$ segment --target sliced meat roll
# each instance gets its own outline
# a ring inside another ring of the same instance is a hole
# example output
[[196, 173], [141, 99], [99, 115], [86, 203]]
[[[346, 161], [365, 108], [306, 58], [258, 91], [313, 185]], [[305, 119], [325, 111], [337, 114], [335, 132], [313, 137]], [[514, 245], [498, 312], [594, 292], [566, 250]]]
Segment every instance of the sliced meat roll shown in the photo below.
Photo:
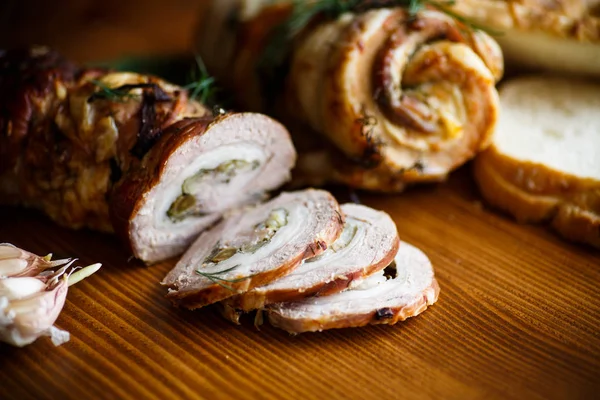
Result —
[[[498, 100], [495, 84], [502, 74], [502, 55], [495, 41], [481, 31], [462, 33], [460, 23], [439, 11], [422, 11], [412, 18], [405, 9], [391, 8], [368, 11], [362, 14], [346, 15], [316, 27], [300, 40], [292, 58], [287, 97], [290, 103], [290, 114], [304, 121], [316, 131], [325, 135], [349, 158], [358, 160], [369, 169], [377, 168], [380, 190], [388, 190], [387, 182], [393, 178], [408, 182], [419, 182], [442, 178], [487, 146], [497, 120]], [[353, 173], [346, 180], [355, 186], [378, 189], [365, 174], [365, 183], [356, 179], [360, 174]]]
[[225, 211], [263, 199], [266, 193], [278, 187], [288, 179], [295, 160], [295, 151], [285, 128], [274, 120], [260, 114], [240, 113], [223, 115], [213, 118], [186, 119], [170, 126], [159, 143], [148, 154], [141, 167], [129, 174], [117, 185], [111, 198], [111, 213], [115, 230], [130, 246], [135, 256], [146, 261], [157, 261], [182, 253], [201, 232], [218, 220]]
[[[237, 94], [237, 100], [247, 108], [273, 113], [294, 129], [295, 140], [314, 132], [335, 145], [343, 160], [336, 153], [326, 161], [332, 167], [325, 178], [322, 171], [303, 168], [301, 176], [306, 182], [333, 181], [364, 189], [389, 192], [400, 191], [408, 184], [443, 180], [451, 171], [462, 165], [488, 146], [498, 117], [498, 97], [495, 86], [503, 74], [503, 57], [498, 44], [482, 31], [469, 29], [448, 14], [432, 9], [424, 9], [413, 15], [408, 8], [392, 7], [386, 2], [355, 2], [341, 15], [319, 2], [282, 1], [262, 6], [258, 12], [232, 14], [235, 24], [226, 25], [230, 35], [237, 35], [237, 51], [228, 53], [230, 68], [220, 68], [222, 60], [206, 51], [209, 66], [214, 66], [215, 73], [222, 75]], [[298, 15], [314, 15], [314, 19], [303, 25], [294, 19]], [[304, 28], [282, 33], [282, 29], [296, 23]], [[294, 37], [286, 43], [284, 33]]]
[[357, 327], [369, 324], [393, 324], [419, 314], [437, 301], [439, 289], [431, 263], [425, 254], [413, 246], [402, 241], [392, 266], [395, 266], [395, 276], [386, 279], [381, 273], [372, 276], [364, 281], [360, 286], [331, 296], [310, 298], [296, 302], [278, 303], [267, 307], [268, 317], [271, 324], [292, 333], [299, 333], [311, 331], [319, 331], [336, 328]]
[[224, 301], [225, 316], [237, 323], [241, 312], [259, 309], [270, 303], [296, 300], [311, 296], [325, 296], [342, 291], [352, 284], [388, 266], [393, 260], [398, 250], [399, 242], [396, 226], [388, 214], [361, 205], [351, 204], [344, 204], [341, 208], [345, 218], [344, 230], [338, 239], [321, 255], [304, 261], [296, 270], [280, 279]]
[[192, 309], [204, 306], [266, 284], [293, 271], [304, 259], [320, 255], [341, 235], [344, 222], [339, 206], [334, 198], [327, 192], [319, 190], [308, 190], [299, 192], [284, 193], [270, 201], [253, 208], [239, 210], [208, 231], [204, 232], [183, 256], [172, 271], [166, 276], [162, 283], [170, 287], [168, 297], [183, 306]]
[[285, 182], [295, 161], [295, 153], [287, 131], [275, 121], [257, 114], [212, 115], [202, 104], [189, 98], [186, 90], [152, 76], [78, 67], [46, 47], [0, 52], [0, 203], [23, 205], [41, 210], [61, 225], [76, 229], [85, 227], [108, 232], [117, 232], [132, 249], [134, 256], [149, 264], [181, 253], [197, 234], [218, 219], [225, 210], [254, 201], [263, 193], [276, 188]]

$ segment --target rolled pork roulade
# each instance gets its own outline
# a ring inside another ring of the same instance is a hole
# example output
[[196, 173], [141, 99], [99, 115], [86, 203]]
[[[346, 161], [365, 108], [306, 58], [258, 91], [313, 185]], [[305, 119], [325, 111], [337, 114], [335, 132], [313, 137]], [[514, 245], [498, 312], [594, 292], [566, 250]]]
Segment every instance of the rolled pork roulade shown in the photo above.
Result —
[[[312, 7], [322, 6], [312, 1], [293, 3], [282, 1], [248, 13], [238, 13], [238, 24], [229, 24], [218, 33], [237, 45], [234, 52], [230, 48], [218, 56], [207, 55], [208, 65], [228, 65], [232, 69], [221, 68], [220, 74], [229, 73], [227, 81], [245, 107], [257, 110], [266, 110], [286, 121], [297, 141], [314, 132], [326, 137], [336, 148], [315, 172], [313, 180], [305, 178], [308, 183], [334, 181], [355, 187], [388, 192], [401, 191], [407, 184], [441, 180], [489, 145], [498, 116], [498, 97], [495, 85], [503, 73], [503, 59], [499, 46], [487, 33], [468, 27], [445, 12], [426, 8], [414, 13], [405, 8], [385, 6], [386, 2], [365, 2], [355, 10], [332, 17], [326, 13], [315, 13], [311, 21], [286, 44], [290, 49], [286, 62], [278, 62], [287, 52], [277, 48], [282, 27], [291, 25]], [[301, 154], [300, 165], [313, 165], [314, 153]], [[284, 101], [268, 102], [270, 91], [275, 91]], [[305, 175], [313, 170], [300, 167], [299, 172]], [[285, 76], [283, 84], [275, 79]], [[312, 161], [303, 162], [305, 155]]]
[[431, 262], [421, 250], [405, 242], [401, 242], [398, 252], [390, 268], [390, 275], [385, 276], [383, 271], [370, 276], [359, 286], [330, 296], [309, 298], [299, 301], [274, 304], [267, 307], [268, 320], [273, 325], [293, 334], [339, 328], [358, 327], [370, 324], [394, 324], [420, 314], [437, 301], [439, 294], [439, 286], [436, 280]]
[[344, 230], [338, 239], [321, 255], [307, 259], [297, 268], [289, 274], [277, 280], [223, 301], [223, 315], [234, 323], [239, 323], [239, 318], [242, 313], [257, 309], [263, 309], [267, 304], [298, 300], [310, 297], [319, 297], [337, 293], [358, 284], [367, 277], [387, 267], [393, 260], [396, 255], [400, 241], [395, 223], [387, 213], [356, 204], [342, 204], [341, 209], [345, 219]]
[[152, 76], [78, 67], [46, 47], [0, 53], [0, 203], [17, 204], [39, 209], [61, 225], [76, 229], [85, 227], [119, 234], [135, 256], [149, 264], [180, 254], [200, 232], [216, 222], [226, 210], [260, 200], [268, 192], [278, 187], [288, 179], [295, 160], [295, 151], [285, 128], [274, 120], [258, 114], [212, 113], [200, 103], [189, 98], [186, 90]]
[[331, 194], [325, 191], [310, 189], [297, 192], [285, 192], [273, 199], [254, 208], [242, 209], [233, 213], [216, 226], [203, 233], [185, 253], [175, 267], [165, 278], [162, 283], [170, 288], [168, 295], [176, 304], [192, 309], [205, 306], [269, 283], [295, 270], [304, 260], [324, 253], [337, 239], [343, 230], [344, 220], [337, 202]]

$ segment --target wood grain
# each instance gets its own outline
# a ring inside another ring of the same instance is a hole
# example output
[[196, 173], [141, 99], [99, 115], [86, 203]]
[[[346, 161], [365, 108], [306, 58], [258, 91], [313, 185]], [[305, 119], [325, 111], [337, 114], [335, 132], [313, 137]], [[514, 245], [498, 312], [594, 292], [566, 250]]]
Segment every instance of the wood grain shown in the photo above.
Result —
[[[174, 308], [164, 297], [165, 291], [158, 283], [174, 263], [168, 262], [149, 268], [130, 261], [115, 237], [87, 231], [76, 232], [60, 228], [36, 212], [0, 207], [0, 242], [8, 241], [42, 255], [52, 251], [57, 256], [79, 256], [82, 264], [101, 262], [105, 265], [95, 276], [72, 287], [57, 325], [71, 332], [72, 341], [56, 349], [45, 337], [23, 350], [0, 344], [0, 399], [110, 399], [235, 398], [378, 399], [382, 398], [439, 399], [586, 399], [598, 397], [600, 386], [600, 254], [588, 248], [566, 243], [542, 226], [522, 226], [482, 206], [467, 168], [454, 175], [448, 184], [419, 188], [397, 196], [360, 195], [365, 204], [388, 211], [397, 223], [402, 238], [422, 248], [432, 260], [441, 286], [440, 301], [420, 316], [395, 326], [376, 326], [293, 336], [266, 325], [257, 332], [249, 319], [240, 327], [226, 323], [212, 307], [194, 312]], [[52, 2], [8, 0], [0, 3], [0, 46], [40, 43], [54, 46], [80, 62], [128, 55], [184, 51], [190, 47], [196, 12], [207, 0], [163, 2], [158, 0], [124, 2], [59, 0]]]
[[439, 302], [420, 316], [395, 326], [376, 326], [293, 336], [266, 325], [257, 332], [248, 318], [240, 328], [225, 322], [212, 307], [194, 312], [176, 309], [164, 298], [165, 290], [157, 283], [174, 263], [168, 262], [149, 268], [127, 261], [128, 256], [114, 237], [85, 231], [78, 232], [62, 229], [37, 213], [7, 208], [0, 209], [0, 239], [42, 254], [52, 251], [58, 256], [78, 255], [82, 264], [100, 261], [105, 265], [96, 275], [72, 288], [57, 324], [72, 333], [72, 341], [56, 349], [45, 338], [22, 350], [0, 345], [1, 399], [82, 398], [158, 399], [173, 398], [340, 398], [572, 399], [594, 398], [600, 389], [600, 255], [593, 250], [564, 242], [543, 227], [522, 226], [481, 206], [467, 170], [461, 172], [447, 184], [411, 190], [400, 196], [360, 195], [364, 203], [389, 212], [397, 223], [402, 238], [422, 248], [432, 259], [442, 289]]

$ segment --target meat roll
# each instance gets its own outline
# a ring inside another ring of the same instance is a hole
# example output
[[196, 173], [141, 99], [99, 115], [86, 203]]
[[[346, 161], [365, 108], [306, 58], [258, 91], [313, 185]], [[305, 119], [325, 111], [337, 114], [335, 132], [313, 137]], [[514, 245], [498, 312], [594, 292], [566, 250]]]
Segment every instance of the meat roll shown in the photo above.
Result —
[[391, 267], [395, 268], [394, 275], [386, 278], [381, 272], [370, 277], [357, 287], [331, 296], [308, 298], [300, 301], [274, 304], [267, 307], [268, 318], [271, 324], [292, 333], [299, 333], [337, 328], [356, 327], [372, 324], [393, 324], [419, 314], [437, 301], [439, 289], [431, 263], [425, 254], [408, 243], [401, 242], [398, 252]]
[[325, 296], [339, 292], [359, 282], [366, 277], [388, 266], [393, 260], [398, 250], [399, 240], [396, 225], [388, 214], [361, 205], [351, 204], [344, 204], [341, 208], [345, 218], [344, 230], [338, 239], [321, 255], [307, 260], [291, 273], [275, 281], [224, 301], [224, 315], [237, 324], [241, 312], [259, 309], [270, 303], [297, 300], [312, 296]]
[[243, 209], [233, 213], [213, 228], [203, 233], [187, 251], [175, 267], [165, 278], [162, 283], [170, 288], [168, 295], [175, 303], [191, 309], [198, 308], [269, 283], [293, 271], [304, 259], [320, 255], [341, 235], [344, 222], [338, 204], [330, 193], [319, 190], [284, 193], [273, 199], [254, 208]]
[[[229, 82], [244, 106], [261, 110], [267, 109], [296, 128], [294, 135], [301, 138], [314, 131], [328, 138], [340, 152], [323, 164], [334, 170], [324, 180], [320, 171], [312, 182], [332, 180], [356, 187], [380, 191], [401, 191], [406, 184], [442, 180], [451, 171], [462, 165], [489, 144], [498, 116], [498, 97], [495, 85], [503, 73], [503, 58], [498, 44], [484, 32], [470, 29], [443, 12], [432, 10], [422, 10], [413, 15], [407, 9], [388, 7], [367, 10], [367, 1], [361, 8], [332, 19], [326, 14], [320, 13], [293, 39], [288, 62], [279, 63], [274, 70], [264, 67], [283, 55], [274, 47], [282, 25], [291, 23], [289, 18], [298, 18], [300, 6], [309, 9], [311, 2], [303, 5], [280, 3], [263, 7], [260, 12], [242, 13], [234, 31], [237, 35], [237, 50], [213, 57], [209, 65], [232, 65]], [[283, 107], [279, 101], [270, 104], [263, 100], [279, 86], [283, 88], [278, 95], [285, 99]], [[221, 37], [232, 37], [232, 28], [219, 30]], [[283, 86], [272, 79], [286, 75]]]
[[213, 115], [202, 104], [189, 98], [186, 90], [151, 76], [78, 67], [47, 48], [34, 48], [0, 53], [0, 203], [19, 204], [39, 209], [61, 225], [77, 229], [85, 227], [108, 232], [116, 231], [131, 248], [134, 256], [150, 264], [181, 253], [199, 233], [217, 220], [227, 209], [255, 201], [268, 191], [276, 188], [287, 180], [295, 159], [295, 153], [287, 132], [279, 123], [258, 114], [237, 114]]

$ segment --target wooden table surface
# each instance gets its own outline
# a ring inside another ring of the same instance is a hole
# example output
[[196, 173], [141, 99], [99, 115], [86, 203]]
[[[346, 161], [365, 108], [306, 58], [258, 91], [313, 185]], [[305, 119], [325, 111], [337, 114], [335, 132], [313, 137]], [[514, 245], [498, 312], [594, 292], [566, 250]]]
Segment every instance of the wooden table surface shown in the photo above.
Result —
[[[376, 326], [293, 336], [266, 325], [258, 332], [247, 319], [241, 327], [225, 322], [212, 307], [194, 312], [176, 309], [164, 298], [165, 290], [158, 283], [174, 263], [168, 262], [148, 268], [130, 261], [116, 239], [108, 235], [60, 228], [37, 212], [0, 207], [0, 242], [10, 242], [39, 254], [54, 253], [58, 256], [78, 256], [83, 264], [102, 262], [104, 268], [87, 280], [72, 287], [56, 325], [71, 332], [71, 341], [55, 349], [46, 337], [21, 350], [0, 344], [0, 399], [91, 399], [255, 398], [360, 399], [374, 398], [441, 399], [597, 399], [600, 391], [600, 252], [564, 242], [544, 227], [522, 226], [483, 207], [467, 168], [454, 175], [449, 183], [416, 189], [397, 196], [360, 195], [364, 203], [389, 212], [396, 221], [402, 238], [422, 248], [433, 261], [441, 288], [439, 302], [420, 316], [395, 326]], [[16, 16], [3, 15], [0, 45], [38, 43], [53, 45], [81, 62], [151, 52], [180, 51], [190, 45], [198, 8], [207, 2], [174, 0], [168, 8], [162, 0], [130, 1], [57, 0], [44, 8], [31, 7], [35, 0], [8, 1], [1, 4]]]
[[0, 344], [0, 399], [87, 398], [138, 399], [205, 398], [302, 398], [513, 399], [596, 399], [600, 389], [600, 253], [564, 242], [543, 227], [521, 226], [483, 207], [466, 170], [462, 170], [447, 184], [415, 189], [398, 196], [361, 195], [362, 202], [390, 213], [397, 223], [402, 238], [422, 248], [433, 261], [441, 288], [440, 301], [420, 316], [394, 326], [374, 326], [293, 336], [266, 325], [258, 332], [249, 319], [240, 327], [224, 321], [212, 307], [194, 312], [176, 309], [164, 298], [165, 290], [157, 283], [172, 266], [172, 261], [147, 268], [131, 262], [114, 237], [87, 231], [76, 232], [60, 228], [39, 214], [8, 208], [0, 208], [0, 239], [42, 254], [53, 252], [59, 256], [78, 255], [83, 264], [101, 262], [105, 265], [97, 274], [72, 288], [56, 325], [71, 332], [72, 341], [55, 349], [46, 337], [21, 350]]

